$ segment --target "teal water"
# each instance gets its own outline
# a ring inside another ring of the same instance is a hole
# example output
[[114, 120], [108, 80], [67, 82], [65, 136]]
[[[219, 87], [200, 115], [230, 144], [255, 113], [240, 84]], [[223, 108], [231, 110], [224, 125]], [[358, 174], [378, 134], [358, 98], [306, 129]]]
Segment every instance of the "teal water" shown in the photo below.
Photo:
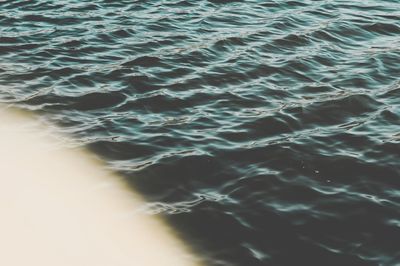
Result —
[[76, 137], [76, 142], [67, 145], [88, 147], [106, 160], [111, 168], [123, 174], [132, 185], [140, 189], [149, 201], [142, 209], [150, 214], [164, 215], [206, 259], [209, 265], [253, 265], [396, 266], [400, 263], [400, 1], [396, 0], [245, 1], [212, 0], [184, 1], [13, 1], [0, 1], [0, 94], [1, 102], [42, 113], [44, 119], [61, 125], [61, 130]]

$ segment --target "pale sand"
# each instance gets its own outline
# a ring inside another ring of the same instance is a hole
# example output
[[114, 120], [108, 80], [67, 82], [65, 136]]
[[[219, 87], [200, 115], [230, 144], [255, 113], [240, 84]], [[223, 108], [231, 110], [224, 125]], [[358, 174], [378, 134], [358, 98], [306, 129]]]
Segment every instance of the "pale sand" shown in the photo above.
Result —
[[35, 118], [7, 110], [0, 110], [0, 160], [1, 164], [0, 207], [0, 265], [14, 266], [18, 265], [49, 266], [101, 266], [136, 265], [140, 266], [151, 265], [158, 266], [201, 265], [200, 260], [193, 255], [189, 249], [160, 219], [137, 211], [143, 202], [141, 198], [126, 187], [119, 177], [106, 171], [101, 163], [86, 152], [63, 148], [51, 132], [36, 122]]

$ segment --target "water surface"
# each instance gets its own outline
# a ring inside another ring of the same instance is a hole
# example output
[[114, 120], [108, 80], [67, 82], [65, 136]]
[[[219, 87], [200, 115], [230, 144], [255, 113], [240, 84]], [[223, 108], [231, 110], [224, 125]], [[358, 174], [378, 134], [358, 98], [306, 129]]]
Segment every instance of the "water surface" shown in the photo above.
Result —
[[166, 216], [181, 233], [208, 261], [209, 265], [290, 265], [361, 266], [370, 265], [393, 266], [400, 264], [400, 6], [398, 0], [244, 1], [213, 0], [161, 1], [4, 1], [0, 2], [0, 101], [44, 114], [43, 119], [58, 123], [62, 132], [74, 135], [77, 140], [64, 145], [88, 147], [101, 156], [146, 196], [149, 202], [142, 211]]

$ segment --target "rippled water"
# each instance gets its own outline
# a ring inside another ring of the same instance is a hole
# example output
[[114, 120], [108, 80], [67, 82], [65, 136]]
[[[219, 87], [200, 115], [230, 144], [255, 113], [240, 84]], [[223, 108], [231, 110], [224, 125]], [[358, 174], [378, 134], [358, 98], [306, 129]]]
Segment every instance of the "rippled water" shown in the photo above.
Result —
[[372, 0], [360, 1], [340, 0], [310, 1], [259, 0], [237, 1], [220, 0], [146, 1], [9, 1], [0, 1], [0, 89], [1, 101], [42, 113], [45, 119], [59, 123], [63, 131], [74, 135], [78, 141], [65, 145], [90, 147], [146, 195], [149, 201], [143, 210], [165, 215], [212, 265], [279, 265], [329, 266], [400, 265], [400, 0]]

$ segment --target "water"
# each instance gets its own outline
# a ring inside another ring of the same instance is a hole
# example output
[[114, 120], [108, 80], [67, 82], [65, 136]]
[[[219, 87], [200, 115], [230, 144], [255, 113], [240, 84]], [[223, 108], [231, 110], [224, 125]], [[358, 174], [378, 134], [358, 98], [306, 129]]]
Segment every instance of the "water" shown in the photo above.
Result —
[[143, 206], [145, 213], [164, 215], [211, 265], [308, 265], [391, 266], [400, 265], [400, 0], [250, 1], [204, 0], [190, 1], [70, 1], [0, 1], [0, 95], [3, 102], [41, 113], [43, 118], [61, 126], [61, 131], [76, 136], [76, 141], [65, 145], [87, 147], [101, 156], [146, 196], [149, 203]]

